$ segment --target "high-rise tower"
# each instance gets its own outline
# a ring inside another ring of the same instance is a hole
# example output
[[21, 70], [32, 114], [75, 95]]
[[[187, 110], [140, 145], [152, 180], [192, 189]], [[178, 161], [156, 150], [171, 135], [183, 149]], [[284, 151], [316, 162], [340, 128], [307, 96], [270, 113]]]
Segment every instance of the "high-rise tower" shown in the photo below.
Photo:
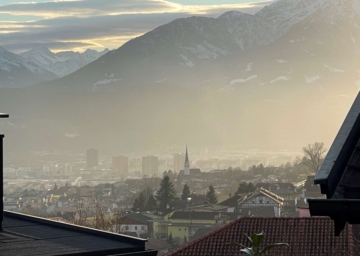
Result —
[[187, 145], [186, 147], [186, 153], [184, 167], [184, 175], [189, 175], [190, 173], [190, 165], [188, 155]]

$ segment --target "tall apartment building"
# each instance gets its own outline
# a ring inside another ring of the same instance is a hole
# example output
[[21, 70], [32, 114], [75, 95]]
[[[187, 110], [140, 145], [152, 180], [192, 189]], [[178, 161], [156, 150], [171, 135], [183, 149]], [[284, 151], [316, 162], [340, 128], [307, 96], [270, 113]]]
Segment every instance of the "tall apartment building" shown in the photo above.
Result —
[[145, 175], [150, 176], [153, 174], [158, 174], [158, 157], [152, 156], [145, 156], [147, 157], [142, 157], [142, 174]]
[[94, 149], [88, 149], [86, 152], [86, 158], [87, 168], [90, 169], [98, 166], [99, 165], [98, 158], [98, 150]]
[[129, 167], [128, 157], [124, 156], [117, 156], [112, 158], [112, 162], [113, 170], [120, 174], [124, 175], [128, 175]]
[[182, 153], [178, 153], [173, 155], [173, 170], [174, 172], [179, 173], [181, 169], [182, 170], [183, 170], [185, 161], [185, 154]]

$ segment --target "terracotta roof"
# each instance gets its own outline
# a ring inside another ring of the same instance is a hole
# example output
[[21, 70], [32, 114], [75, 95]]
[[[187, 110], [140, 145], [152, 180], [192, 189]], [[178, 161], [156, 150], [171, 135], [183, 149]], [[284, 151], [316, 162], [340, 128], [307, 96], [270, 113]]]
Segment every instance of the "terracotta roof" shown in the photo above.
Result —
[[355, 238], [353, 235], [352, 226], [348, 224], [339, 237], [335, 237], [333, 230], [333, 223], [331, 219], [326, 217], [298, 218], [274, 218], [252, 217], [245, 217], [234, 221], [208, 234], [178, 248], [166, 254], [166, 256], [206, 256], [210, 255], [214, 256], [233, 255], [240, 255], [239, 247], [226, 246], [226, 243], [235, 241], [245, 245], [249, 245], [244, 233], [250, 235], [255, 232], [258, 233], [262, 231], [265, 233], [264, 245], [280, 242], [284, 242], [289, 244], [291, 248], [282, 247], [271, 250], [267, 255], [298, 256], [310, 255], [323, 256], [327, 255], [348, 256], [360, 255], [356, 251]]

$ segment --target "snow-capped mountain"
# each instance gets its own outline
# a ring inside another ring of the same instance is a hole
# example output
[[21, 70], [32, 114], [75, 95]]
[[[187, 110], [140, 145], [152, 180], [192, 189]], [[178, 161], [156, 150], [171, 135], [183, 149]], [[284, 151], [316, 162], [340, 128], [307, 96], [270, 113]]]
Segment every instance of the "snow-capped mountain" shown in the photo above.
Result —
[[97, 59], [109, 51], [108, 48], [101, 52], [89, 49], [82, 53], [70, 51], [54, 53], [45, 47], [39, 47], [23, 53], [17, 54], [8, 51], [0, 46], [0, 87], [25, 87], [29, 85], [36, 84], [41, 82], [53, 80], [70, 74]]
[[109, 51], [108, 48], [101, 52], [96, 52], [98, 51], [88, 49], [82, 53], [70, 51], [54, 53], [45, 47], [39, 47], [19, 54], [20, 56], [31, 62], [36, 64], [43, 69], [51, 72], [55, 74], [59, 77], [62, 77], [72, 73], [86, 65], [95, 60]]
[[[57, 119], [70, 124], [82, 135], [75, 144], [89, 147], [89, 141], [106, 149], [112, 145], [132, 145], [136, 148], [142, 145], [166, 145], [180, 144], [189, 141], [205, 145], [238, 143], [245, 147], [255, 148], [267, 145], [269, 149], [277, 148], [282, 150], [290, 144], [299, 148], [311, 141], [331, 142], [350, 106], [360, 86], [360, 0], [280, 0], [253, 15], [233, 11], [225, 13], [218, 18], [192, 17], [175, 20], [128, 42], [119, 48], [104, 55], [84, 67], [65, 77], [29, 87], [25, 92], [34, 91], [30, 100], [27, 95], [23, 96], [27, 104], [25, 110], [42, 118]], [[65, 61], [74, 53], [47, 54], [41, 60], [51, 62], [56, 58]], [[10, 99], [1, 91], [0, 104]], [[59, 134], [57, 144], [68, 143]], [[39, 132], [40, 139], [45, 132]]]
[[16, 54], [10, 52], [1, 47], [0, 48], [0, 87], [23, 87], [28, 85], [50, 80], [57, 78], [58, 77], [54, 74], [41, 68], [34, 63], [27, 60]]
[[65, 83], [65, 87], [89, 90], [113, 90], [120, 87], [135, 84], [148, 84], [163, 83], [181, 86], [196, 87], [211, 87], [226, 91], [235, 89], [239, 85], [249, 84], [261, 86], [267, 84], [281, 83], [298, 84], [319, 83], [334, 75], [327, 66], [344, 72], [334, 72], [339, 77], [346, 71], [346, 78], [357, 76], [360, 67], [356, 61], [349, 62], [347, 57], [359, 55], [360, 25], [360, 0], [280, 0], [252, 15], [233, 11], [227, 12], [217, 18], [195, 17], [177, 19], [128, 42], [116, 50], [99, 59], [63, 80], [54, 81], [53, 86]]

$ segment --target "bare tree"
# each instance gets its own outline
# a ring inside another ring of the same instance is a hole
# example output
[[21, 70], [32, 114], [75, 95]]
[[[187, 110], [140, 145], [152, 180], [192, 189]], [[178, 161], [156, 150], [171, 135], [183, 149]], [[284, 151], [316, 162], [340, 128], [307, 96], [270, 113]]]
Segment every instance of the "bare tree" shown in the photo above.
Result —
[[319, 169], [324, 159], [323, 157], [324, 153], [328, 150], [324, 147], [324, 142], [316, 142], [312, 144], [309, 144], [305, 147], [303, 147], [303, 151], [304, 155], [302, 160], [301, 163], [308, 167], [308, 169], [312, 172], [316, 173]]

